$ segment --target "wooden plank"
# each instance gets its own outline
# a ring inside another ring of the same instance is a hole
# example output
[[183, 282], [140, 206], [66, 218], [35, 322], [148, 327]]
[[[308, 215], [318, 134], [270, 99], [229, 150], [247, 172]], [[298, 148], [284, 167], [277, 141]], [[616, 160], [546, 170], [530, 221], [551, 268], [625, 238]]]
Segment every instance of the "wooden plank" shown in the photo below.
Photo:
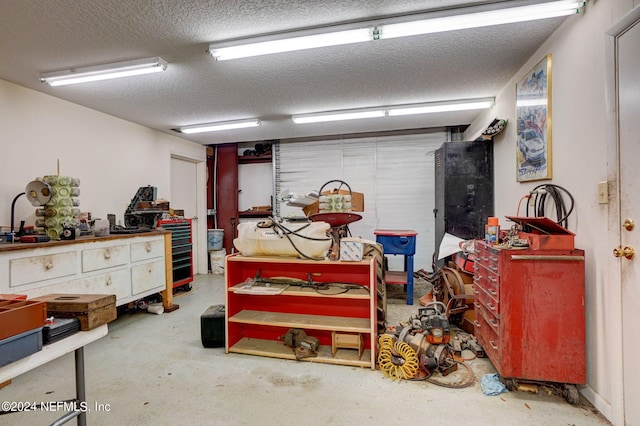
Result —
[[386, 271], [385, 276], [385, 280], [386, 284], [401, 284], [406, 285], [407, 283], [407, 272], [397, 271]]
[[[285, 345], [282, 341], [275, 341], [259, 339], [244, 338], [229, 349], [229, 352], [270, 357], [284, 359], [296, 360], [293, 350]], [[300, 360], [303, 361], [325, 363], [341, 365], [365, 367], [375, 369], [375, 364], [370, 361], [372, 358], [369, 350], [365, 349], [360, 360], [358, 350], [340, 349], [336, 352], [336, 357], [332, 356], [331, 347], [323, 345], [319, 347], [317, 356], [304, 358]]]
[[[313, 288], [296, 286], [297, 285], [290, 285], [289, 287], [279, 294], [290, 296], [325, 297], [334, 298], [357, 299], [369, 299], [370, 293], [364, 289], [349, 289], [347, 292], [338, 294], [326, 294], [320, 293]], [[229, 288], [228, 291], [235, 292], [247, 284], [241, 283]]]
[[179, 309], [179, 305], [173, 303], [173, 284], [172, 261], [172, 239], [171, 232], [167, 231], [164, 237], [165, 265], [165, 290], [161, 292], [163, 305], [165, 312], [172, 312]]
[[369, 260], [358, 262], [342, 262], [330, 260], [323, 260], [319, 261], [294, 258], [295, 257], [275, 256], [243, 256], [237, 253], [226, 256], [228, 261], [237, 262], [246, 262], [253, 263], [258, 262], [262, 263], [283, 264], [289, 264], [293, 263], [298, 264], [323, 265], [369, 265], [370, 261]]
[[356, 318], [331, 316], [284, 313], [247, 310], [243, 310], [229, 319], [230, 322], [276, 326], [294, 328], [305, 328], [318, 330], [339, 331], [362, 333], [370, 333], [371, 329], [370, 318]]

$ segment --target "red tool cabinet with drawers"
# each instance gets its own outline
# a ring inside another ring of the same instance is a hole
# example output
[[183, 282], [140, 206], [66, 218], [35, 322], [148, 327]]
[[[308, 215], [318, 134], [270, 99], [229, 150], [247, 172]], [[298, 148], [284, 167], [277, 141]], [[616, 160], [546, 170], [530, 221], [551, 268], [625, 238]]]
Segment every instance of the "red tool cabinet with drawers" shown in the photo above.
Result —
[[573, 384], [584, 384], [586, 379], [585, 316], [584, 283], [584, 251], [579, 249], [549, 250], [503, 249], [476, 240], [475, 251], [474, 292], [476, 317], [474, 333], [500, 375], [505, 378]]

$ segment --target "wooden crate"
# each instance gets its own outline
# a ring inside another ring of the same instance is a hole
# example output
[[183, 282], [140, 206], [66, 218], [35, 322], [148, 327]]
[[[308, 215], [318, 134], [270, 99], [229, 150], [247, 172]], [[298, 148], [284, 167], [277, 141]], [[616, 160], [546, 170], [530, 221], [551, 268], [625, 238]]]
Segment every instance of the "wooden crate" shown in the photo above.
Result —
[[116, 300], [116, 295], [100, 294], [50, 294], [32, 300], [37, 300], [46, 302], [48, 315], [61, 318], [78, 318], [80, 321], [80, 327], [82, 331], [90, 330], [117, 319]]

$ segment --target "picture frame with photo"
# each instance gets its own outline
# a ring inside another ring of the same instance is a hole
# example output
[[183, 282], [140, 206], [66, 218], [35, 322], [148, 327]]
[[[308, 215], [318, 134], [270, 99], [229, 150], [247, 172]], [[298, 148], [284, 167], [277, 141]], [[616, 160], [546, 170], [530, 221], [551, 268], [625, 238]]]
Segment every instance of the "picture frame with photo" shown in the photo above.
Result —
[[552, 86], [551, 73], [552, 56], [548, 54], [539, 62], [516, 84], [516, 109], [517, 129], [516, 152], [516, 180], [520, 182], [548, 179], [552, 179], [552, 155], [551, 90]]

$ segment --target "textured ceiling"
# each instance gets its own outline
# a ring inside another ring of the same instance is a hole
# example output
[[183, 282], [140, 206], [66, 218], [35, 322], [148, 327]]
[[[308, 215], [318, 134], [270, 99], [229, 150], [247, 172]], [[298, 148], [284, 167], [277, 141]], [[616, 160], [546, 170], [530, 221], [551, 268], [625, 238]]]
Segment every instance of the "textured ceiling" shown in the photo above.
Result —
[[[350, 133], [465, 125], [473, 120], [475, 112], [435, 114], [333, 123], [297, 125], [290, 120], [290, 115], [332, 110], [493, 96], [500, 90], [561, 22], [563, 18], [348, 45], [217, 62], [207, 54], [208, 43], [256, 35], [442, 9], [456, 6], [490, 3], [486, 1], [439, 0], [432, 1], [356, 0], [235, 0], [0, 0], [0, 78], [27, 87], [136, 123], [203, 144], [295, 138]], [[169, 62], [167, 71], [153, 75], [53, 88], [38, 81], [40, 73], [160, 55]], [[258, 117], [263, 123], [257, 128], [182, 136], [170, 129], [191, 124], [242, 119]]]

